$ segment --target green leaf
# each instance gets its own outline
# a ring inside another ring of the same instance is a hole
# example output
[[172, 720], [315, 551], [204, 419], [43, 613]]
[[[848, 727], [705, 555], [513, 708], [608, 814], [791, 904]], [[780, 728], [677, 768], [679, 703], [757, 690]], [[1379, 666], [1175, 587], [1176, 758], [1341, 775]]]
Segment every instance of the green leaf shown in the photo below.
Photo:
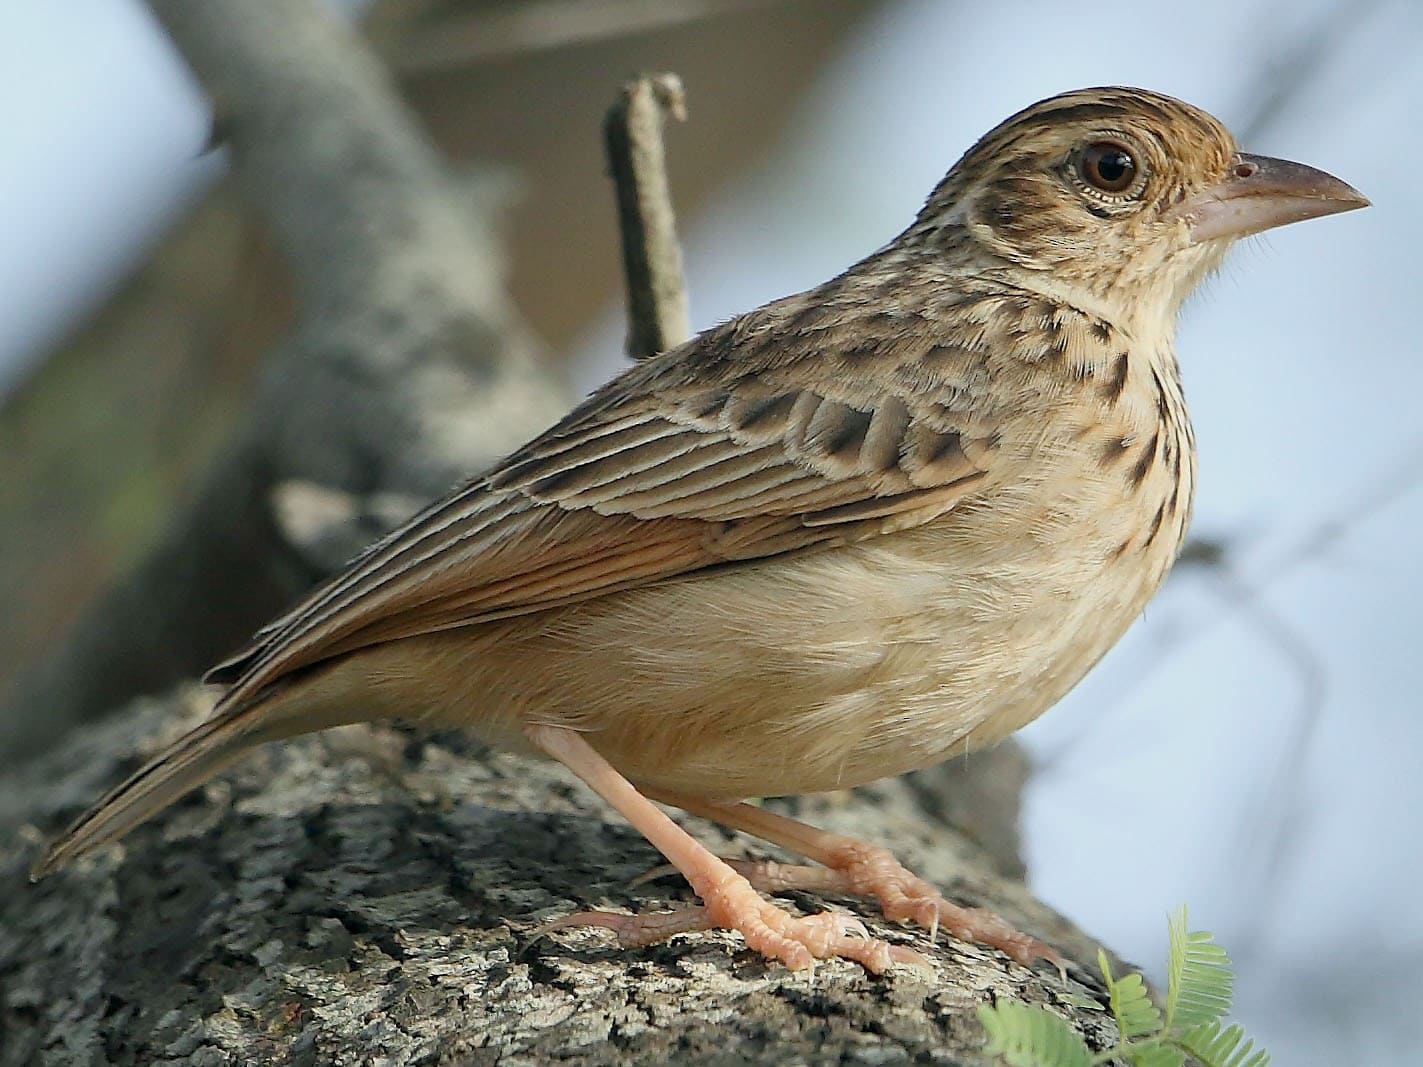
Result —
[[986, 1053], [1003, 1057], [1011, 1067], [1087, 1067], [1107, 1060], [1128, 1062], [1134, 1067], [1182, 1067], [1189, 1056], [1204, 1067], [1267, 1067], [1270, 1059], [1264, 1049], [1257, 1050], [1238, 1025], [1223, 1026], [1222, 1018], [1231, 1008], [1233, 979], [1229, 959], [1208, 932], [1189, 932], [1185, 907], [1171, 915], [1168, 987], [1164, 1016], [1151, 1000], [1141, 974], [1131, 973], [1115, 979], [1105, 953], [1099, 949], [1098, 962], [1108, 991], [1110, 1008], [1122, 1037], [1119, 1044], [1094, 1056], [1067, 1022], [1046, 1009], [1010, 1001], [978, 1008], [979, 1018], [990, 1038]]
[[1123, 1054], [1134, 1067], [1182, 1067], [1185, 1059], [1184, 1053], [1174, 1047], [1157, 1042], [1153, 1042], [1128, 1049]]
[[1187, 913], [1184, 905], [1172, 915], [1169, 922], [1170, 947], [1168, 961], [1168, 986], [1165, 1015], [1165, 1030], [1172, 1034], [1218, 1019], [1229, 1013], [1233, 994], [1233, 975], [1229, 968], [1231, 961], [1222, 948], [1214, 943], [1211, 934], [1205, 931], [1189, 932], [1187, 928]]
[[1255, 1050], [1252, 1042], [1237, 1023], [1222, 1029], [1220, 1020], [1210, 1020], [1194, 1027], [1171, 1039], [1178, 1047], [1201, 1062], [1206, 1067], [1265, 1067], [1269, 1062], [1269, 1054], [1263, 1049]]
[[1092, 1067], [1092, 1056], [1082, 1039], [1064, 1019], [1043, 1008], [1005, 1000], [993, 1006], [981, 1005], [978, 1010], [979, 1019], [990, 1039], [985, 1053], [1002, 1057], [1012, 1067]]
[[1125, 1040], [1157, 1034], [1162, 1030], [1162, 1015], [1151, 999], [1142, 976], [1134, 972], [1117, 979], [1112, 976], [1109, 963], [1104, 951], [1098, 950], [1098, 964], [1105, 978], [1109, 994], [1109, 1006], [1117, 1023], [1121, 1038]]

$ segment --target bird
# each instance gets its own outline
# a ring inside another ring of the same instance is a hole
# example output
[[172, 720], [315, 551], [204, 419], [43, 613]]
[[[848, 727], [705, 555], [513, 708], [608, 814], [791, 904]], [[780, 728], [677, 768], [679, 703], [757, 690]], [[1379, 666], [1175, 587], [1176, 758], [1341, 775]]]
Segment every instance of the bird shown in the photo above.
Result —
[[[561, 762], [649, 840], [687, 881], [701, 904], [649, 915], [578, 912], [556, 925], [606, 927], [627, 948], [711, 927], [738, 930], [749, 948], [794, 970], [842, 957], [877, 973], [923, 958], [832, 912], [795, 916], [762, 894], [784, 887], [822, 889], [877, 898], [885, 916], [998, 948], [1019, 963], [1062, 962], [1054, 949], [984, 909], [958, 907], [876, 845], [812, 827], [748, 800], [848, 788], [937, 763], [1002, 739], [1059, 701], [1117, 641], [1161, 584], [1186, 535], [1197, 481], [1196, 450], [1173, 342], [1178, 308], [1237, 240], [1273, 227], [1368, 206], [1367, 198], [1336, 177], [1302, 164], [1243, 152], [1218, 119], [1173, 97], [1134, 87], [1096, 87], [1053, 96], [1019, 111], [985, 135], [954, 164], [903, 233], [827, 282], [740, 315], [623, 371], [543, 433], [382, 538], [205, 677], [223, 688], [212, 715], [112, 790], [49, 847], [32, 871], [36, 879], [120, 837], [260, 744], [354, 722], [394, 719], [467, 730], [490, 746]], [[802, 866], [721, 860], [666, 814], [669, 805], [785, 847], [810, 861]]]

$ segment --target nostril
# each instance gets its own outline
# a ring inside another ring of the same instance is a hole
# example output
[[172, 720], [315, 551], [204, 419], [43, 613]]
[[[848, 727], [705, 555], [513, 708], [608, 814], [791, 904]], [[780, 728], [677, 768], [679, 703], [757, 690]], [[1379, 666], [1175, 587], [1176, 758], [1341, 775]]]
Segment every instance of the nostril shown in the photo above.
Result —
[[1245, 179], [1251, 177], [1256, 174], [1259, 168], [1257, 163], [1245, 161], [1241, 161], [1236, 164], [1234, 168], [1234, 173], [1237, 178]]

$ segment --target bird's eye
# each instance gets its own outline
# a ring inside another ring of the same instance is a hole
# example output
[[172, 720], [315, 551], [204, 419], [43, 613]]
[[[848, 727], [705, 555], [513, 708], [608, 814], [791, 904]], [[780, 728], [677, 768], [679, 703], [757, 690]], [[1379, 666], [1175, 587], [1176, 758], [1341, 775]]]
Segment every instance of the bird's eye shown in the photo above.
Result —
[[1128, 190], [1137, 178], [1139, 168], [1136, 160], [1130, 151], [1120, 144], [1110, 141], [1099, 141], [1090, 144], [1083, 150], [1079, 159], [1078, 167], [1082, 180], [1093, 189], [1110, 194], [1119, 194]]

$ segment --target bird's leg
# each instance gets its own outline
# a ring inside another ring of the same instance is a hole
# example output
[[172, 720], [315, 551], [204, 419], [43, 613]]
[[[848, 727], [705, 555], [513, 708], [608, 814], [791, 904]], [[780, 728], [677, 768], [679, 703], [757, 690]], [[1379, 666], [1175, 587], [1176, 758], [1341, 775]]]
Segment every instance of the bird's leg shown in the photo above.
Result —
[[661, 915], [629, 916], [603, 912], [582, 912], [552, 924], [544, 930], [591, 924], [612, 930], [625, 947], [645, 945], [678, 933], [711, 928], [737, 929], [751, 948], [794, 969], [809, 968], [815, 960], [836, 957], [853, 960], [880, 974], [895, 962], [924, 964], [918, 953], [871, 938], [859, 920], [825, 913], [796, 918], [760, 896], [743, 875], [707, 850], [633, 786], [576, 731], [550, 726], [529, 726], [525, 733], [536, 748], [565, 765], [642, 833], [685, 877], [704, 905]]
[[658, 800], [733, 829], [743, 831], [797, 853], [823, 866], [797, 866], [766, 862], [726, 861], [756, 888], [768, 892], [791, 890], [825, 891], [876, 898], [887, 919], [917, 923], [931, 930], [931, 939], [941, 927], [959, 939], [996, 947], [1019, 963], [1030, 966], [1035, 959], [1046, 959], [1062, 972], [1064, 966], [1061, 956], [1049, 946], [1017, 930], [990, 910], [959, 906], [947, 900], [934, 886], [910, 872], [884, 848], [846, 836], [822, 830], [765, 809], [742, 803], [718, 803], [672, 794], [651, 793]]

